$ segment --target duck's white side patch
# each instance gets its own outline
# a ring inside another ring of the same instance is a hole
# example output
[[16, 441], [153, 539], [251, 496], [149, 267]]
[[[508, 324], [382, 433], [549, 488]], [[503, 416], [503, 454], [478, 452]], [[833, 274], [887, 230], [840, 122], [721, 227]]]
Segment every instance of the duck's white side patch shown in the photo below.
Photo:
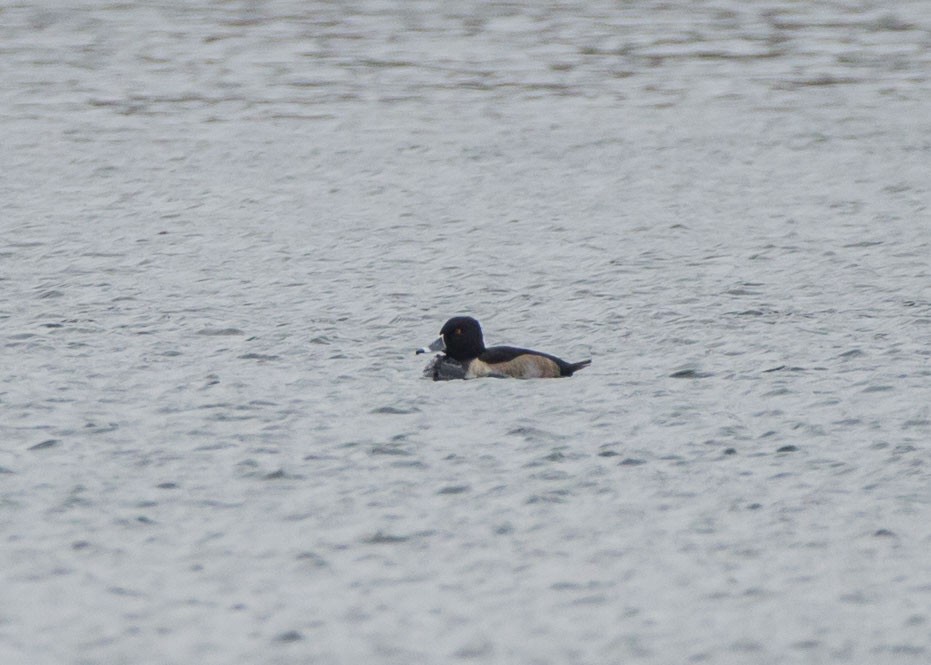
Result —
[[489, 364], [477, 359], [473, 360], [470, 364], [465, 378], [498, 377], [510, 377], [523, 379], [538, 378], [553, 378], [560, 377], [561, 373], [557, 364], [548, 358], [531, 354], [522, 354], [509, 361], [501, 363]]

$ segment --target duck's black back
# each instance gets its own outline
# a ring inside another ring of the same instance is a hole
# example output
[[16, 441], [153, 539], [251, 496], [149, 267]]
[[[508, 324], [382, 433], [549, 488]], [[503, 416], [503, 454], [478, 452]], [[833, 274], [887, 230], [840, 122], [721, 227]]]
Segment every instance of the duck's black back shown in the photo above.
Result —
[[591, 363], [591, 359], [575, 363], [570, 363], [550, 354], [517, 347], [505, 346], [496, 346], [485, 349], [483, 353], [478, 356], [478, 359], [490, 365], [509, 362], [522, 355], [530, 355], [544, 357], [554, 362], [558, 366], [562, 376], [571, 376], [574, 372], [587, 366]]

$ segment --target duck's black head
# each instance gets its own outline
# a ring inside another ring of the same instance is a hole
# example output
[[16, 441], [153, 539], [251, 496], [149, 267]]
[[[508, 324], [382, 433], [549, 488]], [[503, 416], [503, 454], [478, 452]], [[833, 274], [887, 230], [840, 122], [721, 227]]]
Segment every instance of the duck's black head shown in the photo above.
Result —
[[464, 316], [457, 316], [448, 320], [440, 331], [440, 335], [445, 344], [445, 351], [448, 356], [458, 361], [463, 362], [476, 358], [485, 351], [482, 330], [478, 321], [472, 317]]

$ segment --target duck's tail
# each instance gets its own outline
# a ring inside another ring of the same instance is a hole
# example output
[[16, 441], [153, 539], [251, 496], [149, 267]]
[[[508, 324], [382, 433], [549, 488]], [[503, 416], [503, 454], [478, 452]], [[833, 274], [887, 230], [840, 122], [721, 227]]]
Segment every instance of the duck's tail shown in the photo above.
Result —
[[566, 367], [564, 371], [564, 376], [572, 376], [574, 372], [581, 370], [590, 365], [592, 361], [590, 358], [586, 360], [574, 363], [567, 363]]

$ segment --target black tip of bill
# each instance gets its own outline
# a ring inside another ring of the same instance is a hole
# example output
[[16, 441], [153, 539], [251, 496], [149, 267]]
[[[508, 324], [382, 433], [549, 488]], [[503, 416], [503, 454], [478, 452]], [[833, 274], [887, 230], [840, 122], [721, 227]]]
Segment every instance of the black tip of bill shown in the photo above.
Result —
[[433, 342], [428, 346], [420, 348], [416, 350], [415, 354], [419, 354], [432, 352], [445, 351], [446, 347], [442, 335]]

